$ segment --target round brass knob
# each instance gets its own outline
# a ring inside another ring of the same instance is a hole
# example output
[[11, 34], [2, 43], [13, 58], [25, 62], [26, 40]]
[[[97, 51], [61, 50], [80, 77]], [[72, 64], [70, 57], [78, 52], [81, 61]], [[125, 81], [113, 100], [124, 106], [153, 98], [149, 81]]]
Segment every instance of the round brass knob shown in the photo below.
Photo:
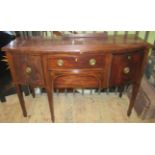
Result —
[[26, 73], [29, 74], [33, 71], [32, 70], [30, 67], [26, 67]]
[[129, 67], [125, 67], [123, 71], [125, 73], [123, 74], [128, 74], [130, 72], [130, 68]]
[[93, 58], [89, 60], [89, 64], [92, 66], [94, 66], [96, 64], [96, 60]]
[[75, 58], [75, 62], [78, 62], [78, 58]]
[[128, 60], [131, 60], [131, 56], [129, 54], [127, 57]]
[[58, 59], [57, 62], [58, 67], [59, 66], [63, 66], [64, 65], [64, 61], [62, 59]]

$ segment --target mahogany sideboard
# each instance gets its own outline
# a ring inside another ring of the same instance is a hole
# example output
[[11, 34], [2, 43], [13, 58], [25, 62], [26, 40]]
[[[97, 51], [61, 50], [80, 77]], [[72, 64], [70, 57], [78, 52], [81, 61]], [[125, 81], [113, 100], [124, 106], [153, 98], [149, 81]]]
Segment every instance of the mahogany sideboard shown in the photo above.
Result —
[[119, 35], [118, 36], [94, 37], [91, 38], [87, 37], [74, 37], [68, 38], [62, 37], [58, 39], [45, 39], [36, 37], [26, 38], [17, 38], [2, 49], [6, 52], [10, 68], [19, 99], [23, 114], [26, 118], [27, 113], [23, 96], [21, 88], [22, 85], [28, 85], [34, 87], [38, 86], [42, 87], [46, 89], [49, 102], [49, 106], [51, 114], [51, 118], [54, 123], [55, 120], [53, 102], [53, 88], [96, 88], [100, 89], [107, 88], [114, 86], [121, 86], [127, 84], [133, 84], [133, 88], [128, 110], [126, 115], [130, 116], [141, 81], [149, 49], [151, 45], [143, 40], [132, 35], [126, 37]]

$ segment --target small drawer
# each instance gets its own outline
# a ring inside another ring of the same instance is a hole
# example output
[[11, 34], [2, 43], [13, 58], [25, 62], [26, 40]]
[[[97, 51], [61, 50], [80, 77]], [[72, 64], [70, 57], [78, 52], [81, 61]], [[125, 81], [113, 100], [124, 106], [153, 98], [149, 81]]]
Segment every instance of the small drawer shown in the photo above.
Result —
[[63, 56], [59, 55], [61, 56], [52, 56], [49, 58], [48, 59], [48, 68], [49, 70], [56, 69], [70, 69], [91, 68], [103, 68], [105, 64], [105, 59], [104, 55], [85, 55], [69, 56]]
[[48, 69], [61, 69], [65, 68], [63, 69], [74, 68], [78, 68], [78, 63], [79, 57], [73, 56], [63, 56], [59, 55], [61, 56], [53, 56], [49, 58], [48, 59]]
[[81, 55], [79, 58], [79, 68], [103, 68], [105, 65], [105, 56], [103, 55]]

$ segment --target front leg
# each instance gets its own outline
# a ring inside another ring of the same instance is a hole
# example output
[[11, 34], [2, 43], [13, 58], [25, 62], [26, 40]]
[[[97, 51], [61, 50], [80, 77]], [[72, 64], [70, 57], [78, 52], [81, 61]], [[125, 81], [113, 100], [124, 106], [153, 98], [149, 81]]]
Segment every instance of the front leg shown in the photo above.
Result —
[[54, 110], [53, 101], [53, 88], [49, 87], [47, 88], [46, 88], [48, 99], [50, 111], [51, 117], [52, 122], [55, 122]]
[[27, 113], [25, 105], [25, 103], [22, 91], [21, 86], [22, 85], [16, 84], [15, 85], [16, 89], [19, 100], [22, 110], [24, 118], [25, 117], [27, 117]]
[[130, 100], [129, 109], [128, 107], [127, 115], [130, 116], [135, 103], [136, 98], [140, 87], [140, 84], [133, 84], [132, 93]]

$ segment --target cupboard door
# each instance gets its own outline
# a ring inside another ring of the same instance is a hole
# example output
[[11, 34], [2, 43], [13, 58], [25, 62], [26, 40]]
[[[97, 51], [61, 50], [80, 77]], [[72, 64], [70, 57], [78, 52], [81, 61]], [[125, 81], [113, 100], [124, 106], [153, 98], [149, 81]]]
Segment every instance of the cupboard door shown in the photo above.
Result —
[[110, 83], [111, 86], [117, 85], [121, 85], [129, 83], [131, 83], [135, 82], [140, 71], [142, 63], [144, 56], [144, 52], [142, 51], [138, 51], [138, 52], [118, 54], [113, 54], [111, 70]]
[[25, 54], [14, 54], [13, 57], [13, 61], [15, 69], [17, 82], [21, 84], [27, 84], [42, 85], [44, 84], [43, 75], [43, 71], [42, 67], [41, 58], [40, 56], [36, 56], [30, 55], [32, 56]]
[[30, 68], [31, 72], [30, 70], [30, 75], [28, 72], [27, 77], [27, 82], [31, 84], [43, 85], [44, 84], [43, 71], [41, 60], [41, 57], [39, 56], [27, 56], [27, 68]]
[[27, 57], [28, 56], [19, 54], [15, 54], [11, 57], [13, 57], [13, 63], [15, 71], [16, 78], [17, 82], [16, 80], [17, 83], [26, 84], [26, 79], [27, 75], [25, 71], [25, 70], [27, 66]]

